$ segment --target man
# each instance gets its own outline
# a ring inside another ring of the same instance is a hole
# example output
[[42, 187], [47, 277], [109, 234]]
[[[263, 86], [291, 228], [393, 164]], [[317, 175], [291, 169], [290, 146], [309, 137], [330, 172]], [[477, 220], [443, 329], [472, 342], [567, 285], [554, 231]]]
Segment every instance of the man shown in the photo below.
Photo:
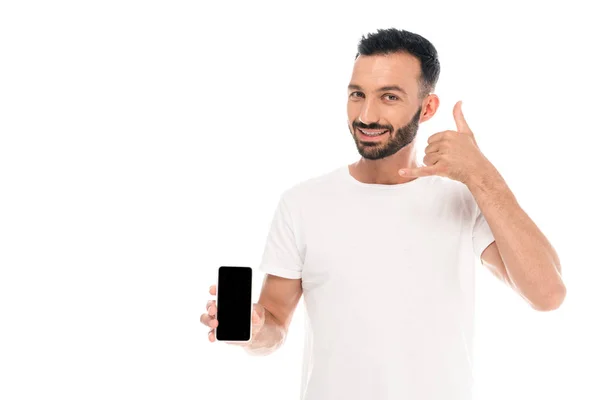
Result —
[[[502, 281], [518, 292], [535, 310], [546, 311], [558, 308], [566, 295], [559, 258], [549, 242], [523, 210], [499, 173], [480, 151], [458, 101], [453, 110], [457, 129], [437, 133], [429, 137], [422, 166], [417, 162], [414, 144], [419, 124], [435, 116], [440, 100], [433, 92], [441, 70], [436, 49], [428, 40], [411, 32], [388, 29], [361, 38], [348, 91], [348, 126], [362, 159], [293, 186], [282, 194], [270, 229], [260, 269], [266, 273], [259, 301], [254, 305], [253, 320], [254, 335], [250, 343], [242, 346], [251, 354], [269, 354], [282, 345], [299, 298], [304, 295], [307, 316], [306, 341], [301, 399], [305, 400], [354, 399], [471, 399], [471, 368], [474, 297], [474, 255]], [[214, 341], [216, 305], [212, 299], [200, 320], [210, 328], [209, 341]]]

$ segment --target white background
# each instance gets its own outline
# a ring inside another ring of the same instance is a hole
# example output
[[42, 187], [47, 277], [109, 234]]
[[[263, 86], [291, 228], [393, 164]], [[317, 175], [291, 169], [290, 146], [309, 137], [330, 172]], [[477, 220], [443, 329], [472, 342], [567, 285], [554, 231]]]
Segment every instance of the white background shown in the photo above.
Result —
[[[570, 1], [551, 6], [544, 2], [463, 4], [455, 2], [318, 2], [237, 3], [156, 1], [48, 2], [4, 1], [0, 12], [0, 399], [135, 399], [298, 399], [303, 333], [302, 301], [296, 313], [285, 346], [270, 357], [249, 357], [241, 349], [207, 341], [207, 328], [199, 324], [219, 265], [246, 265], [257, 269], [278, 196], [290, 185], [359, 159], [346, 125], [346, 92], [358, 41], [363, 34], [391, 26], [419, 33], [435, 43], [443, 68], [437, 90], [442, 102], [436, 117], [422, 125], [417, 138], [422, 154], [428, 135], [455, 127], [451, 109], [458, 99], [481, 148], [506, 179], [521, 205], [553, 243], [561, 258], [568, 295], [560, 310], [539, 314], [481, 267], [478, 273], [475, 370], [477, 399], [598, 399], [600, 367], [598, 224], [598, 134], [597, 113], [600, 65], [595, 49], [600, 32], [589, 2]], [[263, 276], [255, 269], [253, 301], [257, 300]], [[376, 340], [358, 318], [356, 328], [365, 331], [365, 340]]]

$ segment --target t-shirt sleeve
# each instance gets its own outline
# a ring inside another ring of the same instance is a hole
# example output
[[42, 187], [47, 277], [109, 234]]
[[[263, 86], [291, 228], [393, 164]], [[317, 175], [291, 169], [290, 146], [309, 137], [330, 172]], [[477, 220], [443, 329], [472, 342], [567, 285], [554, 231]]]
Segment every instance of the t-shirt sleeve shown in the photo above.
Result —
[[473, 250], [475, 255], [481, 260], [481, 256], [483, 252], [489, 245], [495, 241], [495, 239], [489, 226], [483, 214], [477, 205], [476, 207], [476, 216], [473, 228], [472, 236], [473, 244]]
[[293, 219], [289, 206], [285, 199], [285, 195], [282, 195], [277, 206], [273, 217], [271, 223], [259, 268], [262, 272], [290, 279], [300, 279], [302, 275], [302, 271], [303, 261], [298, 247], [297, 236]]

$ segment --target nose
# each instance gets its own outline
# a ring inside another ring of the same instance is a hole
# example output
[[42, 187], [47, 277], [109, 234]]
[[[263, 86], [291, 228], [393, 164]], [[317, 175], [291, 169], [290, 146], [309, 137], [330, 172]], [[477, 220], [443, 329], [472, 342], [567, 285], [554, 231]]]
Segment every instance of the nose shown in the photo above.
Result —
[[379, 120], [379, 114], [376, 106], [374, 106], [370, 101], [365, 101], [358, 119], [362, 124], [368, 125], [373, 123], [377, 123]]

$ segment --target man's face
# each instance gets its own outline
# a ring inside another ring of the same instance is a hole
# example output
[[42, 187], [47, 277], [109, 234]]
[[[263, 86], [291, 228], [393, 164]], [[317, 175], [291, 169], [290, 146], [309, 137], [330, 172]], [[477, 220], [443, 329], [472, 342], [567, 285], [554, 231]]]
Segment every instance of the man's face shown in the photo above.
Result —
[[420, 65], [419, 60], [414, 56], [402, 53], [396, 53], [391, 55], [359, 56], [355, 63], [348, 91], [348, 103], [347, 107], [349, 128], [357, 146], [360, 155], [366, 159], [375, 160], [390, 156], [411, 143], [416, 136], [419, 124], [421, 111], [421, 101], [418, 95], [419, 91]]

